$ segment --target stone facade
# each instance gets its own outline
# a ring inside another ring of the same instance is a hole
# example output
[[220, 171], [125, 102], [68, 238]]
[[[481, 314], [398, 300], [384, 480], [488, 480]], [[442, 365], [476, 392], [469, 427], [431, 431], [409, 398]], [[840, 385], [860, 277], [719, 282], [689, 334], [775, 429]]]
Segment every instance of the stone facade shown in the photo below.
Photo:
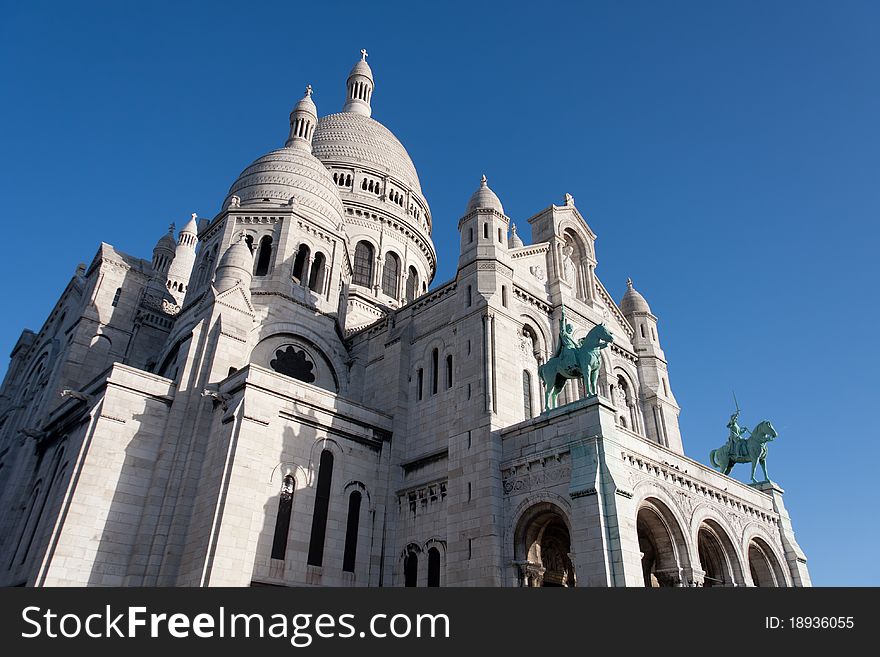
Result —
[[[101, 245], [91, 265], [78, 268], [39, 334], [25, 330], [15, 346], [0, 395], [0, 585], [240, 586], [261, 585], [409, 586], [507, 586], [810, 585], [809, 574], [777, 486], [746, 486], [686, 457], [656, 316], [632, 284], [618, 306], [597, 277], [596, 237], [570, 196], [529, 218], [534, 242], [525, 245], [484, 177], [459, 220], [460, 252], [455, 278], [427, 292], [436, 270], [431, 213], [409, 155], [392, 133], [370, 116], [373, 78], [365, 53], [349, 74], [344, 111], [319, 118], [309, 89], [291, 113], [286, 145], [259, 158], [236, 179], [213, 220], [192, 216], [175, 241], [173, 229], [159, 240], [149, 262]], [[560, 408], [545, 412], [540, 366], [552, 356], [563, 309], [577, 339], [603, 321], [616, 339], [604, 353], [596, 396], [587, 397], [574, 380], [562, 391]]]

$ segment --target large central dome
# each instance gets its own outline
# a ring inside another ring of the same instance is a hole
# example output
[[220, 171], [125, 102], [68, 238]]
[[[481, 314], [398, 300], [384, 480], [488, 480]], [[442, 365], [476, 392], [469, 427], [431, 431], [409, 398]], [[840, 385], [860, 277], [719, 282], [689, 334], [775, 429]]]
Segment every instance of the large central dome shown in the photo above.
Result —
[[328, 115], [319, 119], [313, 140], [313, 154], [322, 162], [349, 163], [353, 165], [370, 166], [396, 178], [421, 195], [420, 184], [416, 170], [406, 150], [393, 133], [380, 123], [366, 115], [349, 112], [343, 112]]

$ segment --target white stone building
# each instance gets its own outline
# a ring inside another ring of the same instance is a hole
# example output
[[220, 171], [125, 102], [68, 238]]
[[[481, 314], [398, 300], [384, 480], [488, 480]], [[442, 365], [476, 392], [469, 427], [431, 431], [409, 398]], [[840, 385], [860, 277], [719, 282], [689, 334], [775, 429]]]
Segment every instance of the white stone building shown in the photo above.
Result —
[[[292, 111], [285, 146], [258, 158], [237, 177], [215, 218], [190, 220], [178, 236], [164, 234], [147, 261], [102, 244], [90, 265], [79, 267], [39, 333], [25, 330], [15, 346], [0, 397], [0, 585], [246, 586], [250, 585], [477, 586], [810, 585], [808, 572], [778, 487], [746, 486], [685, 456], [657, 318], [632, 284], [618, 306], [596, 275], [595, 235], [569, 196], [528, 218], [535, 243], [525, 245], [484, 177], [458, 220], [461, 241], [456, 277], [428, 292], [436, 270], [431, 211], [407, 151], [389, 130], [370, 116], [374, 79], [363, 54], [348, 77], [343, 111], [319, 117], [309, 89]], [[572, 381], [560, 397], [565, 406], [545, 413], [537, 366], [552, 355], [563, 305], [578, 338], [603, 320], [616, 338], [604, 355], [597, 396], [586, 398]]]

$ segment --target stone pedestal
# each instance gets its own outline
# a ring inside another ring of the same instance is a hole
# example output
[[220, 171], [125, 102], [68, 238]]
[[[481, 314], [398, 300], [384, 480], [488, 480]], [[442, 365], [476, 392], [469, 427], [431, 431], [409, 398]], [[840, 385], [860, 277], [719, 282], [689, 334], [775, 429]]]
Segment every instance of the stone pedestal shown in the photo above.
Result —
[[764, 481], [750, 486], [771, 496], [774, 510], [779, 514], [779, 527], [781, 539], [785, 552], [785, 556], [794, 586], [812, 586], [807, 566], [807, 558], [795, 538], [792, 522], [783, 502], [784, 491], [776, 482]]

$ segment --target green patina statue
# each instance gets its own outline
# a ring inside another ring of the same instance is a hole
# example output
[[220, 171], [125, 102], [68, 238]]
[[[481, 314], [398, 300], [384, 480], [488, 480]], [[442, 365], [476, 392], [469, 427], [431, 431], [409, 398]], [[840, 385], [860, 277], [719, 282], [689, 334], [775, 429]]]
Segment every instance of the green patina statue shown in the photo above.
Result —
[[544, 383], [545, 398], [544, 412], [558, 406], [558, 395], [564, 386], [567, 379], [582, 378], [586, 396], [596, 395], [599, 370], [601, 361], [600, 351], [613, 341], [613, 337], [604, 324], [600, 324], [591, 329], [586, 336], [579, 341], [574, 341], [572, 325], [566, 321], [564, 304], [563, 306], [559, 332], [559, 340], [554, 356], [538, 368], [538, 373]]
[[[764, 476], [764, 481], [770, 481], [767, 471], [766, 460], [768, 448], [767, 443], [779, 436], [769, 420], [762, 421], [751, 432], [745, 427], [740, 427], [738, 420], [740, 412], [739, 407], [726, 425], [729, 430], [728, 439], [726, 444], [710, 452], [710, 463], [724, 474], [729, 474], [735, 463], [751, 463], [751, 481], [756, 484], [755, 474], [757, 466], [760, 462]], [[748, 438], [742, 438], [745, 433], [751, 433]]]

